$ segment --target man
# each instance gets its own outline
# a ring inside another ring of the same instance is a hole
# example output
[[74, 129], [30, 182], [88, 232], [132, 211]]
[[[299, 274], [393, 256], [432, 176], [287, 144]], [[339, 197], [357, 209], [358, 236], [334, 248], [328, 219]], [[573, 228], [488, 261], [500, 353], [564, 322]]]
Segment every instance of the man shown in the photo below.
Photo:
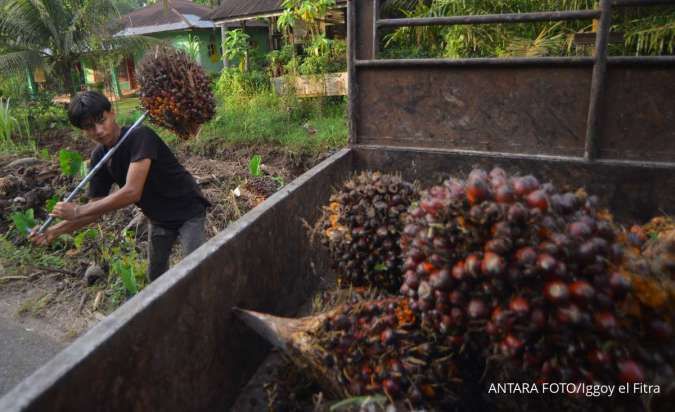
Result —
[[[171, 249], [176, 239], [180, 239], [184, 256], [190, 253], [205, 242], [205, 212], [209, 204], [200, 191], [192, 175], [181, 165], [168, 147], [152, 129], [145, 127], [139, 127], [133, 131], [101, 169], [92, 177], [88, 190], [89, 203], [82, 205], [69, 202], [60, 202], [55, 205], [51, 214], [64, 220], [40, 234], [33, 233], [30, 237], [34, 243], [45, 245], [60, 235], [72, 232], [98, 220], [103, 214], [125, 207], [135, 203], [150, 220], [149, 230], [148, 255], [149, 262], [148, 277], [152, 281], [168, 269]], [[109, 100], [99, 92], [87, 91], [74, 96], [68, 110], [69, 121], [75, 126], [83, 130], [87, 137], [99, 145], [92, 151], [91, 164], [95, 165], [117, 142], [128, 128], [119, 126]], [[117, 183], [120, 189], [110, 194], [112, 183]]]

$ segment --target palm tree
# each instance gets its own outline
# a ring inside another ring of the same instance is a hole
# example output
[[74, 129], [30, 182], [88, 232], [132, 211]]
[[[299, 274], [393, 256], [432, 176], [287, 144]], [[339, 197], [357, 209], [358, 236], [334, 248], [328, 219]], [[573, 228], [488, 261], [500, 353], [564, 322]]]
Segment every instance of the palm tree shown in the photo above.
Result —
[[0, 55], [0, 73], [22, 73], [27, 69], [31, 70], [40, 67], [61, 77], [64, 90], [72, 95], [75, 91], [71, 74], [76, 64], [82, 60], [95, 61], [99, 58], [117, 55], [121, 56], [147, 46], [152, 40], [145, 37], [115, 37], [111, 34], [116, 30], [114, 22], [119, 21], [119, 16], [111, 0], [0, 0], [0, 49], [4, 49], [4, 53]]

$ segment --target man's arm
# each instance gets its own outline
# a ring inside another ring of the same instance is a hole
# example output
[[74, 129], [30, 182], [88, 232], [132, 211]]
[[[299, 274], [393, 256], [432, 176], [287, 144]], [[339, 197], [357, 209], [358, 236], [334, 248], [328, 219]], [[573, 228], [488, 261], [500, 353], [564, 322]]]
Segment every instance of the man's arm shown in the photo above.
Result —
[[61, 202], [57, 203], [52, 212], [53, 216], [60, 217], [67, 221], [72, 222], [81, 219], [92, 218], [95, 220], [101, 215], [113, 210], [119, 209], [139, 201], [142, 195], [144, 187], [149, 171], [151, 163], [151, 159], [143, 159], [130, 164], [125, 185], [117, 191], [101, 199], [79, 206], [70, 202]]
[[[63, 234], [71, 233], [96, 221], [100, 218], [100, 214], [95, 216], [81, 217], [77, 219], [69, 221], [64, 220], [47, 229], [46, 231], [40, 234], [32, 233], [28, 236], [30, 240], [37, 244], [43, 245], [51, 243], [54, 239]], [[89, 202], [94, 202], [103, 198], [94, 198]]]

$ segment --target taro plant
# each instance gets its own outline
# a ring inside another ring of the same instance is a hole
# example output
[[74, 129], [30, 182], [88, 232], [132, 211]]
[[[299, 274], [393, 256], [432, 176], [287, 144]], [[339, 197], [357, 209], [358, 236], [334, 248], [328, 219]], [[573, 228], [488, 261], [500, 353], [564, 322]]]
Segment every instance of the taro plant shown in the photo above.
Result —
[[261, 175], [261, 156], [258, 154], [254, 154], [256, 155], [253, 155], [249, 162], [249, 171], [252, 177], [257, 177]]
[[78, 152], [70, 151], [62, 148], [59, 152], [59, 163], [62, 173], [66, 176], [86, 175], [87, 171], [86, 163], [83, 160], [82, 156]]

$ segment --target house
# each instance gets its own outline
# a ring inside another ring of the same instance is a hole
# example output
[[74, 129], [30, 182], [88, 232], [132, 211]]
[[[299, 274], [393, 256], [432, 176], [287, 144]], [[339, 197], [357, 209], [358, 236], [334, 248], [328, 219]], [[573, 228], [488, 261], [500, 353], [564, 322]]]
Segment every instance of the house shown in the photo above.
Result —
[[[215, 26], [220, 28], [223, 34], [234, 24], [239, 24], [243, 27], [247, 27], [257, 21], [265, 21], [268, 28], [267, 46], [269, 50], [279, 50], [282, 46], [283, 37], [277, 28], [277, 17], [284, 13], [283, 0], [222, 0], [221, 5], [206, 17], [213, 22]], [[321, 24], [328, 38], [346, 38], [346, 12], [347, 0], [336, 0], [336, 5], [334, 9], [330, 10]], [[297, 33], [302, 31], [302, 27], [298, 26], [293, 29]], [[296, 41], [300, 41], [301, 36], [295, 36]]]
[[[223, 69], [223, 62], [221, 46], [221, 39], [219, 31], [207, 17], [213, 10], [208, 7], [185, 0], [168, 0], [167, 7], [160, 1], [129, 13], [121, 17], [123, 28], [116, 36], [126, 36], [139, 35], [152, 37], [166, 41], [178, 48], [182, 48], [194, 56], [197, 61], [207, 72], [217, 75]], [[144, 52], [138, 52], [129, 56], [122, 61], [115, 71], [112, 85], [116, 95], [124, 95], [132, 93], [138, 88], [135, 77], [135, 68], [138, 62], [142, 59]], [[102, 72], [90, 67], [83, 67], [85, 82], [88, 87], [100, 87], [103, 77]], [[266, 24], [254, 23], [245, 29], [252, 39], [266, 39]], [[261, 42], [262, 52], [266, 51], [265, 42]], [[227, 27], [240, 27], [235, 22]]]

